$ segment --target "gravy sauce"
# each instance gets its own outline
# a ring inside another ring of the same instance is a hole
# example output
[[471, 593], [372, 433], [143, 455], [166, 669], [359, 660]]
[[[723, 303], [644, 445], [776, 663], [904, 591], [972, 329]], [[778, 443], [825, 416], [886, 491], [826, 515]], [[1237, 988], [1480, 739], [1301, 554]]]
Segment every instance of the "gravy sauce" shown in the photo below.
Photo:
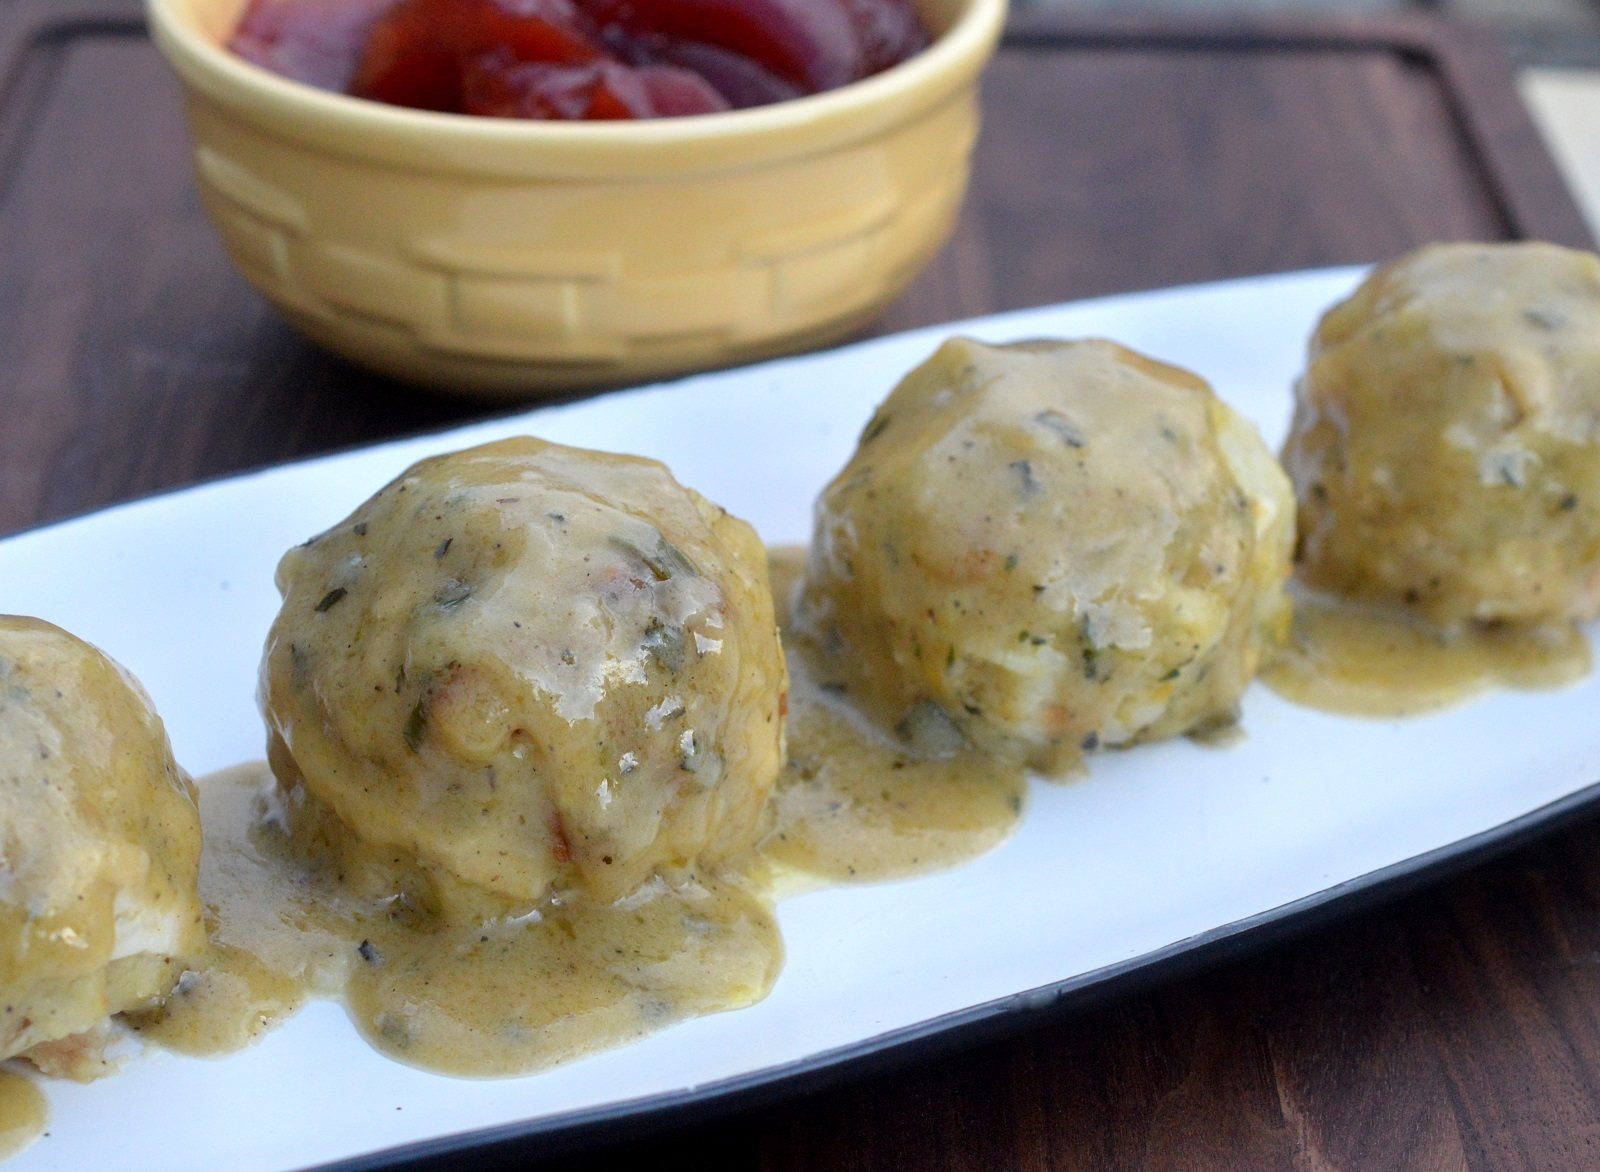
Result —
[[689, 873], [654, 879], [616, 903], [594, 905], [571, 893], [555, 893], [533, 908], [511, 909], [434, 904], [421, 889], [379, 881], [393, 878], [383, 859], [343, 855], [335, 864], [309, 857], [300, 844], [304, 813], [288, 815], [267, 764], [262, 762], [211, 775], [200, 785], [206, 836], [200, 887], [211, 924], [211, 949], [187, 973], [165, 1006], [135, 1023], [148, 1038], [185, 1054], [218, 1055], [238, 1049], [314, 996], [343, 999], [355, 1026], [376, 1049], [400, 1061], [448, 1074], [490, 1076], [528, 1072], [641, 1036], [680, 1019], [751, 1004], [765, 995], [782, 963], [781, 940], [765, 899], [740, 880]]
[[1261, 680], [1286, 699], [1303, 706], [1340, 714], [1385, 718], [1412, 716], [1455, 705], [1496, 687], [1526, 690], [1561, 688], [1586, 676], [1592, 668], [1592, 652], [1583, 631], [1575, 626], [1525, 626], [1512, 624], [1466, 627], [1446, 634], [1401, 614], [1343, 603], [1301, 590], [1296, 598], [1291, 639], [1279, 656], [1261, 674]]
[[43, 1134], [49, 1120], [49, 1112], [47, 1100], [34, 1081], [25, 1075], [0, 1068], [0, 1160], [17, 1154], [24, 1150]]
[[[632, 1040], [686, 1018], [747, 1006], [766, 996], [782, 965], [783, 948], [772, 907], [778, 896], [836, 883], [897, 878], [953, 866], [1002, 842], [1020, 818], [1025, 790], [1023, 774], [969, 751], [944, 759], [914, 758], [813, 683], [803, 647], [790, 648], [789, 764], [777, 781], [766, 830], [753, 854], [716, 873], [661, 873], [614, 903], [557, 891], [530, 908], [493, 903], [486, 894], [420, 871], [403, 853], [362, 844], [300, 795], [284, 797], [265, 761], [211, 774], [199, 786], [205, 836], [200, 883], [211, 935], [207, 953], [193, 962], [164, 1007], [133, 1019], [144, 1037], [179, 1052], [214, 1056], [238, 1050], [314, 997], [342, 999], [357, 1029], [379, 1052], [415, 1066], [452, 1075], [497, 1076], [525, 1073]], [[803, 550], [773, 553], [774, 596], [789, 599], [803, 563]]]
[[804, 572], [806, 549], [798, 545], [769, 549], [769, 573], [784, 632], [791, 683], [787, 764], [771, 797], [775, 823], [760, 847], [771, 863], [819, 883], [896, 879], [950, 867], [982, 854], [1008, 837], [1020, 818], [1027, 786], [1023, 771], [968, 748], [944, 758], [918, 757], [869, 725], [846, 701], [819, 688], [812, 649], [795, 636], [787, 620]]

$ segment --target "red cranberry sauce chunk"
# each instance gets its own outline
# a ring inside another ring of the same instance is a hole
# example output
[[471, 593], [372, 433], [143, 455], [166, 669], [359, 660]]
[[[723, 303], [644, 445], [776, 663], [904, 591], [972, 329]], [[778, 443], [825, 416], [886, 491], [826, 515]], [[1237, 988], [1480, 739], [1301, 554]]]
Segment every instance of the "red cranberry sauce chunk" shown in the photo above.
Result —
[[463, 109], [465, 113], [508, 118], [567, 120], [605, 120], [665, 117], [729, 110], [729, 103], [700, 76], [690, 71], [669, 66], [630, 67], [610, 60], [581, 65], [560, 65], [537, 61], [520, 63], [501, 56], [487, 56], [471, 62], [464, 76]]
[[348, 88], [376, 20], [396, 4], [396, 0], [251, 0], [227, 46], [238, 55], [274, 73], [321, 88], [342, 91]]
[[442, 112], [529, 119], [579, 120], [673, 117], [767, 104], [844, 85], [901, 62], [927, 46], [926, 35], [909, 0], [252, 0], [228, 45], [246, 59], [291, 79], [395, 105]]
[[610, 56], [590, 35], [583, 17], [565, 0], [419, 0], [405, 0], [375, 24], [348, 92], [391, 104], [435, 111], [465, 113], [465, 74], [490, 56], [508, 66], [536, 62], [559, 66], [578, 66], [608, 60]]

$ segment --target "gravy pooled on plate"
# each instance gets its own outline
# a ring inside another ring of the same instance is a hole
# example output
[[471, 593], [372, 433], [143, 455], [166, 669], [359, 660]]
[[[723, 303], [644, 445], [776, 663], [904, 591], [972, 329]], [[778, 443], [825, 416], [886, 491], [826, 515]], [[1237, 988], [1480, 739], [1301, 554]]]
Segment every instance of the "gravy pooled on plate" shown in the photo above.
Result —
[[761, 860], [775, 868], [781, 885], [801, 889], [822, 884], [895, 879], [948, 867], [983, 854], [1009, 836], [1022, 816], [1027, 782], [1018, 763], [1001, 761], [970, 747], [933, 754], [918, 752], [878, 727], [823, 675], [826, 670], [807, 640], [794, 630], [794, 609], [807, 557], [803, 546], [770, 551], [771, 578], [788, 650], [791, 682], [787, 762], [772, 796], [772, 826], [761, 842]]

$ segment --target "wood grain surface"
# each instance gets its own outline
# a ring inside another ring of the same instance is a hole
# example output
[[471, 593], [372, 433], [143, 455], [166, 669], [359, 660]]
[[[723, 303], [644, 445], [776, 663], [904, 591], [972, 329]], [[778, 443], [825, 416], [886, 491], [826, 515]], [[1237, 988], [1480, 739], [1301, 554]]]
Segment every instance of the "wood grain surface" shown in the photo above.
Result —
[[[821, 1172], [1155, 1169], [1600, 1169], [1600, 826], [1584, 824], [1425, 891], [1289, 943], [982, 1047], [873, 1074], [849, 1073], [831, 1088], [620, 1147], [561, 1158], [526, 1149], [459, 1158], [433, 1167]], [[973, 190], [952, 243], [878, 327], [883, 331], [1070, 298], [1302, 267], [1380, 259], [1433, 239], [1541, 237], [1579, 245], [1590, 243], [1494, 52], [1481, 37], [1440, 23], [1222, 24], [1018, 24], [988, 76]], [[229, 471], [469, 419], [486, 411], [366, 375], [300, 341], [228, 267], [193, 193], [177, 90], [125, 0], [0, 0], [0, 534]]]

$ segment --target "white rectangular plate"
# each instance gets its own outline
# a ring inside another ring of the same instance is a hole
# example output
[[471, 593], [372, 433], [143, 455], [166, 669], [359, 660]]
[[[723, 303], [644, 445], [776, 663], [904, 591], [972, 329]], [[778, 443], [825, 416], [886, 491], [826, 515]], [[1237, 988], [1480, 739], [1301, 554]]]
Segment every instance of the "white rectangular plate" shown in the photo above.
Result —
[[[643, 1042], [534, 1076], [500, 1081], [453, 1080], [416, 1071], [372, 1053], [333, 1004], [314, 1004], [251, 1050], [213, 1063], [156, 1053], [97, 1085], [50, 1084], [51, 1132], [6, 1170], [102, 1169], [113, 1144], [119, 1169], [270, 1171], [378, 1154], [350, 1166], [381, 1167], [409, 1144], [427, 1150], [683, 1107], [990, 1017], [1026, 1010], [1262, 924], [1306, 914], [1335, 895], [1414, 871], [1419, 859], [1449, 856], [1587, 799], [1579, 793], [1600, 777], [1600, 678], [1557, 693], [1499, 693], [1435, 716], [1396, 722], [1343, 719], [1293, 707], [1257, 685], [1245, 699], [1245, 742], [1221, 751], [1179, 741], [1096, 757], [1088, 781], [1033, 785], [1030, 810], [1013, 840], [976, 862], [931, 878], [807, 894], [779, 907], [789, 961], [769, 998], [755, 1007], [678, 1025]], [[257, 656], [277, 604], [272, 571], [282, 550], [333, 524], [412, 460], [517, 433], [663, 459], [683, 481], [753, 522], [771, 544], [806, 540], [814, 495], [847, 458], [863, 422], [897, 379], [954, 331], [996, 341], [1035, 336], [1105, 336], [1203, 374], [1277, 446], [1287, 429], [1291, 385], [1319, 311], [1354, 287], [1360, 271], [1345, 269], [1246, 280], [1006, 314], [656, 387], [261, 472], [127, 505], [0, 542], [0, 611], [42, 616], [99, 645], [139, 675], [165, 718], [179, 759], [196, 775], [263, 755], [263, 731], [254, 701]]]

